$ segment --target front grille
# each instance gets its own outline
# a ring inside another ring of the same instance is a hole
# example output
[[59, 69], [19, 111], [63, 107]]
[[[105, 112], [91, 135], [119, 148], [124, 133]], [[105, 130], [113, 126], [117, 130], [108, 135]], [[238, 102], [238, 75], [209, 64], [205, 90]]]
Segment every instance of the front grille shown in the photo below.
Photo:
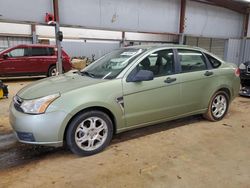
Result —
[[23, 109], [22, 111], [21, 105], [23, 101], [21, 98], [16, 95], [13, 99], [14, 106], [17, 111], [23, 112]]
[[16, 132], [19, 139], [20, 140], [24, 141], [35, 142], [35, 139], [32, 133], [26, 132]]

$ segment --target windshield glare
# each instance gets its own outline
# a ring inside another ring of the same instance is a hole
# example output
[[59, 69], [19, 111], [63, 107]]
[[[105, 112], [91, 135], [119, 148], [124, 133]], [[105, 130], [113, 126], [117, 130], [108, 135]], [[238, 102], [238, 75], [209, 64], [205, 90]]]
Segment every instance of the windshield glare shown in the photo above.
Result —
[[99, 59], [82, 71], [82, 73], [85, 73], [85, 75], [89, 75], [94, 78], [108, 79], [112, 79], [114, 78], [124, 69], [131, 63], [133, 59], [143, 52], [143, 50], [141, 49], [135, 49], [129, 48], [131, 49], [119, 49], [105, 55]]

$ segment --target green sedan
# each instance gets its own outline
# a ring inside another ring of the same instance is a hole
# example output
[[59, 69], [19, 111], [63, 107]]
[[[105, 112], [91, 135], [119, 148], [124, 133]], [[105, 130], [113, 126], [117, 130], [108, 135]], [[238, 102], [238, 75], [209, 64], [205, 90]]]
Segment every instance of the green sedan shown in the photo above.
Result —
[[235, 65], [223, 61], [212, 54], [202, 49], [188, 46], [172, 45], [159, 45], [157, 46], [137, 46], [118, 49], [105, 55], [81, 71], [72, 71], [62, 75], [37, 81], [20, 90], [14, 98], [10, 108], [10, 122], [19, 141], [25, 143], [58, 146], [67, 145], [73, 153], [80, 155], [91, 155], [102, 151], [110, 142], [114, 134], [137, 128], [201, 113], [209, 121], [219, 121], [226, 115], [231, 101], [237, 96], [240, 87], [239, 70]]

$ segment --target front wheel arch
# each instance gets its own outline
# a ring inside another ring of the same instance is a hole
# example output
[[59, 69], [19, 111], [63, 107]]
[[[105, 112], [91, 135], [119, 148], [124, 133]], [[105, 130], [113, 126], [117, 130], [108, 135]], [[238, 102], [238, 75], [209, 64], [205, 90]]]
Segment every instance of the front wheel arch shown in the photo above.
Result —
[[100, 152], [106, 148], [109, 144], [112, 139], [113, 135], [113, 124], [111, 120], [107, 114], [101, 111], [97, 110], [90, 110], [85, 112], [79, 113], [73, 118], [68, 127], [66, 134], [66, 139], [65, 143], [71, 151], [75, 154], [82, 156], [86, 156], [93, 155]]
[[80, 114], [88, 111], [92, 111], [95, 110], [103, 112], [107, 114], [111, 120], [113, 124], [113, 134], [116, 134], [117, 130], [117, 124], [114, 114], [108, 109], [104, 107], [96, 106], [92, 107], [89, 107], [81, 110], [76, 113], [71, 117], [66, 126], [64, 130], [63, 136], [63, 140], [65, 143], [66, 138], [66, 134], [70, 124], [74, 118]]

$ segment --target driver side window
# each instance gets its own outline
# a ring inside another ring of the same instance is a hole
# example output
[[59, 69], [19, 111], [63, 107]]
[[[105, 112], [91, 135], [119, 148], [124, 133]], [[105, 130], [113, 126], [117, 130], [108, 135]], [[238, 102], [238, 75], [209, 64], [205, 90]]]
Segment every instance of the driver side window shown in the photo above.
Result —
[[11, 57], [20, 57], [27, 56], [27, 53], [28, 49], [26, 48], [17, 48], [13, 50], [8, 53], [8, 56]]
[[145, 58], [139, 63], [138, 68], [140, 70], [145, 70], [152, 71], [154, 75], [154, 77], [158, 77], [168, 75], [170, 75], [174, 73], [174, 62], [173, 51], [170, 49], [166, 50], [162, 50], [155, 52], [151, 54]]

